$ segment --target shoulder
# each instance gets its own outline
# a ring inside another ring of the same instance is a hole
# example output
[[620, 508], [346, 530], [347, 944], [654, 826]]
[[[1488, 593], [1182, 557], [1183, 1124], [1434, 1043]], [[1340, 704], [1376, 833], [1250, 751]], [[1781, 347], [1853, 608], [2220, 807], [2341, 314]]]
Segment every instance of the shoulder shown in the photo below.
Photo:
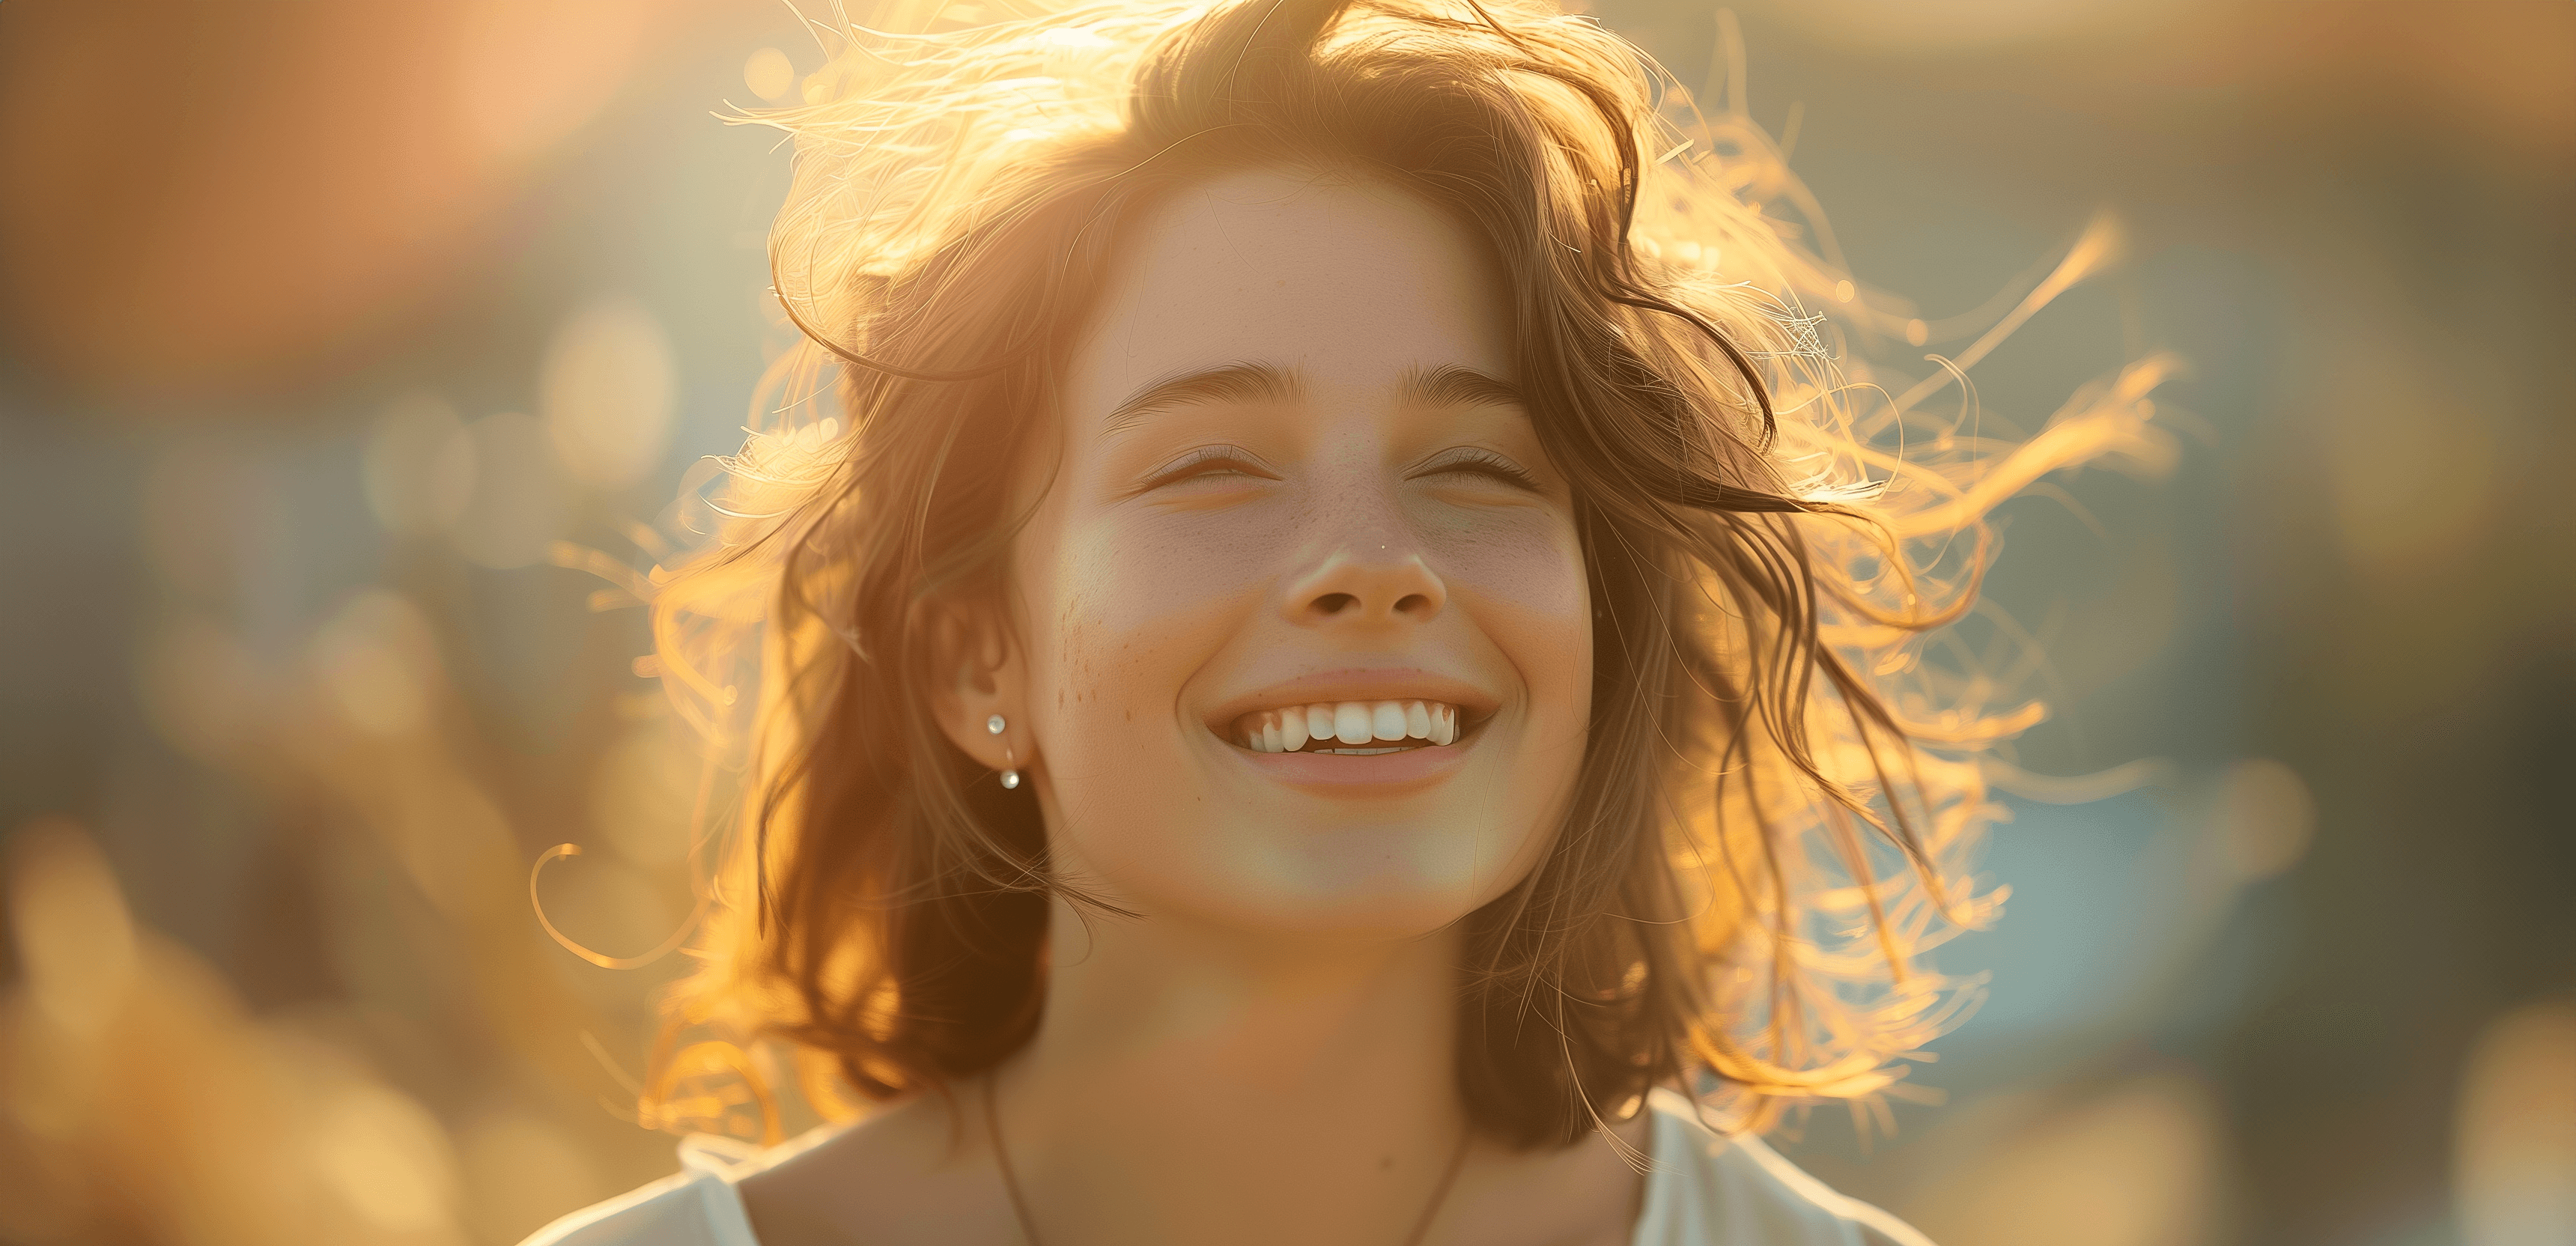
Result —
[[1835, 1192], [1748, 1133], [1722, 1134], [1703, 1124], [1688, 1098], [1669, 1090], [1657, 1090], [1649, 1100], [1655, 1115], [1654, 1164], [1634, 1242], [1636, 1246], [1716, 1246], [1720, 1243], [1757, 1242], [1772, 1246], [1932, 1246], [1918, 1231], [1883, 1210]]
[[679, 1144], [680, 1173], [565, 1216], [528, 1237], [520, 1246], [788, 1246], [800, 1242], [837, 1240], [859, 1230], [864, 1240], [910, 1241], [905, 1220], [924, 1205], [946, 1206], [962, 1199], [959, 1172], [942, 1169], [948, 1148], [947, 1117], [936, 1097], [896, 1105], [855, 1121], [822, 1125], [782, 1144], [766, 1148], [728, 1138], [694, 1134]]
[[741, 1178], [766, 1167], [783, 1154], [803, 1149], [805, 1138], [766, 1154], [750, 1144], [709, 1135], [692, 1135], [679, 1144], [680, 1172], [610, 1200], [567, 1214], [528, 1237], [520, 1246], [759, 1246], [737, 1184]]
[[788, 1246], [857, 1240], [892, 1245], [1019, 1241], [1018, 1228], [978, 1131], [961, 1129], [952, 1097], [927, 1093], [895, 1101], [863, 1119], [765, 1153], [760, 1161], [739, 1171], [738, 1189], [744, 1206], [767, 1246]]

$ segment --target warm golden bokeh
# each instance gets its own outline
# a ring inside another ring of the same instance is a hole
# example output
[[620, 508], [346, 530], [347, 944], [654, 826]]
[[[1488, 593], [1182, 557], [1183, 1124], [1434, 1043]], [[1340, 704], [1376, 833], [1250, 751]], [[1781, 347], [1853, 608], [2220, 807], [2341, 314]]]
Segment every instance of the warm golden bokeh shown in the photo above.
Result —
[[[673, 979], [732, 795], [646, 653], [652, 570], [721, 517], [668, 499], [741, 444], [753, 379], [789, 344], [761, 249], [787, 158], [713, 114], [805, 99], [826, 56], [794, 14], [764, 0], [14, 3], [0, 4], [0, 960], [0, 1234], [10, 1243], [511, 1243], [555, 1215], [673, 1170], [672, 1131], [774, 1137], [851, 1106], [796, 1100], [798, 1055], [769, 1044], [675, 1045], [650, 1087], [657, 992]], [[1598, 0], [1589, 7], [1714, 101], [1735, 89], [1819, 201], [1813, 243], [1840, 273], [1809, 296], [1865, 327], [1838, 347], [1978, 436], [2043, 445], [2042, 467], [2121, 447], [2143, 478], [2047, 469], [1969, 481], [1960, 507], [2002, 502], [1992, 604], [1939, 658], [2053, 707], [1978, 771], [2005, 812], [1978, 893], [2011, 897], [1996, 928], [1941, 948], [1942, 973], [1987, 980], [1985, 1003], [1912, 1078], [1951, 1097], [1851, 1125], [1821, 1112], [1776, 1139], [1804, 1165], [1958, 1246], [2074, 1241], [2160, 1246], [2525, 1246], [2576, 1234], [2576, 908], [2559, 776], [2576, 749], [2576, 539], [2556, 476], [2575, 451], [2567, 220], [2576, 219], [2576, 9], [2559, 2], [1770, 0]], [[975, 22], [1011, 7], [902, 0], [852, 15], [895, 30]], [[1682, 241], [1667, 262], [1719, 265]]]
[[2456, 1192], [2463, 1246], [2528, 1246], [2576, 1239], [2576, 1004], [2556, 1001], [2522, 1006], [2494, 1019], [2481, 1033], [2462, 1072], [2455, 1151]]

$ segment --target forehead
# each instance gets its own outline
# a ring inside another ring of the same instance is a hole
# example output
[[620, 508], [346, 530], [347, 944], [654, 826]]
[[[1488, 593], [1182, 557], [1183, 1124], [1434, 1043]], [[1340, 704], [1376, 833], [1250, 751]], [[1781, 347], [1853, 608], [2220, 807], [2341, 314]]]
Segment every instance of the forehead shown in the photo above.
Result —
[[1325, 398], [1392, 386], [1406, 373], [1452, 363], [1510, 380], [1500, 290], [1482, 249], [1445, 216], [1412, 195], [1382, 183], [1284, 169], [1254, 169], [1195, 183], [1164, 197], [1128, 229], [1096, 308], [1076, 342], [1066, 380], [1075, 413], [1098, 417], [1141, 384], [1188, 371], [1234, 363], [1265, 363], [1296, 374], [1310, 394]]

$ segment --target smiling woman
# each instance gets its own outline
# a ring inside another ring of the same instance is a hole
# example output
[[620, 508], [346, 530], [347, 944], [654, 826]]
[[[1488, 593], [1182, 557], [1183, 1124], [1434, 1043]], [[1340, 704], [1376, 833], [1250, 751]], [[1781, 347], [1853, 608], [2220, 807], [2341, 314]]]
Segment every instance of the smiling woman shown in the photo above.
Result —
[[1038, 794], [1055, 871], [1166, 927], [1181, 919], [1238, 928], [1416, 938], [1450, 926], [1529, 874], [1563, 812], [1581, 756], [1590, 698], [1590, 610], [1573, 502], [1515, 389], [1500, 289], [1471, 240], [1423, 200], [1353, 171], [1270, 165], [1212, 175], [1140, 212], [1065, 360], [1054, 455], [1034, 456], [1011, 505], [1031, 515], [1014, 544], [996, 669], [972, 671], [953, 721], [991, 710], [1028, 723], [1046, 761]]
[[720, 541], [668, 579], [654, 605], [664, 681], [720, 748], [742, 742], [755, 784], [673, 1021], [786, 1039], [880, 1110], [735, 1163], [717, 1162], [560, 1222], [537, 1241], [790, 1246], [810, 1242], [1846, 1243], [1920, 1240], [1889, 1216], [1826, 1192], [1758, 1141], [1780, 1104], [1889, 1094], [1897, 1061], [1955, 1018], [1962, 996], [1920, 953], [1995, 908], [1960, 882], [1984, 798], [1974, 753], [2038, 713], [1988, 714], [1993, 688], [1919, 663], [1921, 638], [1967, 609], [1985, 553], [1981, 515], [2017, 482], [2105, 449], [2151, 452], [2135, 369], [2023, 450], [1979, 464], [1965, 438], [1900, 454], [1922, 421], [1834, 362], [1802, 300], [1842, 298], [1852, 332], [1894, 327], [1763, 209], [1786, 183], [1775, 153], [1735, 114], [1712, 121], [1615, 36], [1532, 3], [1250, 0], [1209, 10], [1124, 3], [928, 38], [857, 31], [796, 107], [756, 117], [797, 135], [798, 181], [772, 240], [780, 300], [808, 336], [757, 405], [775, 413], [731, 466]]

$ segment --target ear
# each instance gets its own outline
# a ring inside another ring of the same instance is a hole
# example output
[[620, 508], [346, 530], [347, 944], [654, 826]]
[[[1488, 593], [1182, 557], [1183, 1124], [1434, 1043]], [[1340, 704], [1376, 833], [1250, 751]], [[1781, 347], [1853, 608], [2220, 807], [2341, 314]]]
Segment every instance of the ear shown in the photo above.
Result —
[[[944, 603], [931, 608], [926, 637], [931, 708], [943, 733], [966, 755], [987, 768], [998, 771], [1008, 767], [1029, 771], [1035, 756], [1034, 735], [1024, 718], [1026, 671], [1016, 640], [995, 607], [964, 603]], [[995, 715], [1003, 718], [1004, 730], [997, 735], [988, 728]]]

